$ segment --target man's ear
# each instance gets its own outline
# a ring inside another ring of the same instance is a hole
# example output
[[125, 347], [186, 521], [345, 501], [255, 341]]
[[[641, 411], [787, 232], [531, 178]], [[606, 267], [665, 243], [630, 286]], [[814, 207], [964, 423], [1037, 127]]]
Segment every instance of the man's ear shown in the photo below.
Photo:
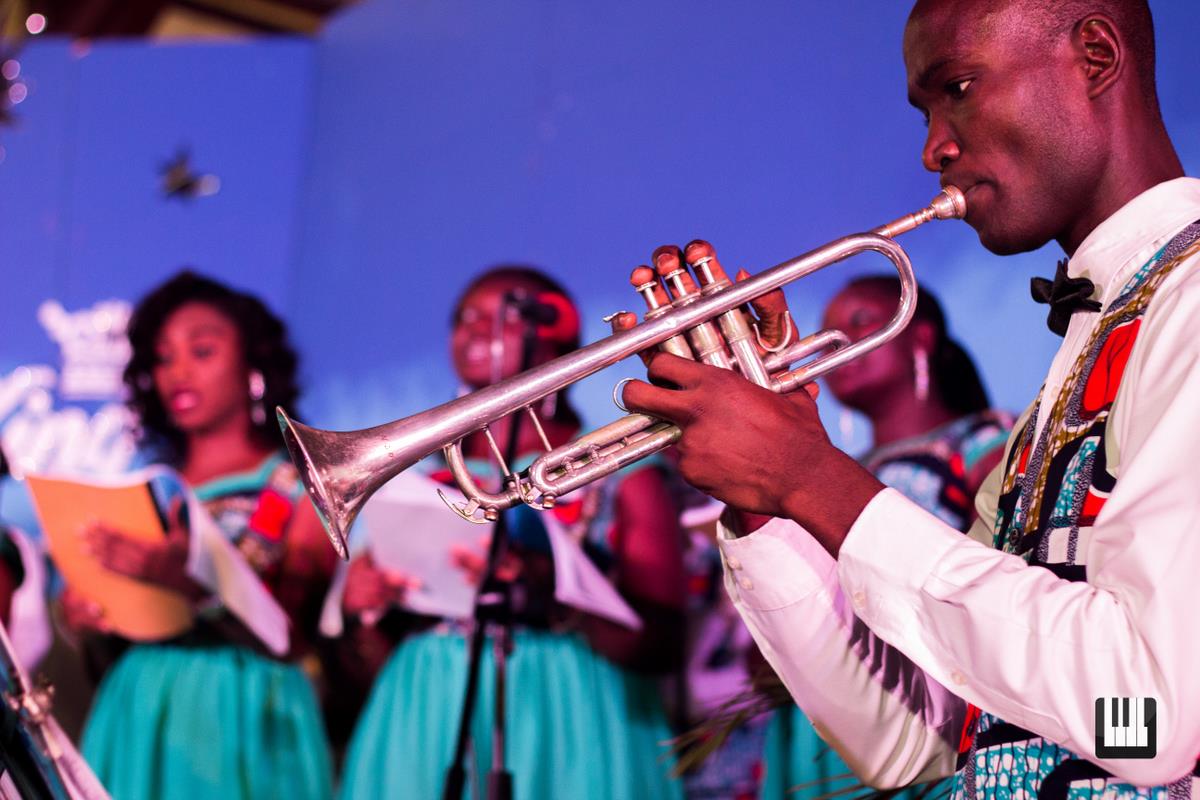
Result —
[[1088, 84], [1088, 98], [1093, 99], [1103, 94], [1118, 80], [1124, 71], [1125, 51], [1124, 42], [1115, 23], [1105, 15], [1092, 14], [1080, 22], [1075, 32], [1074, 41], [1081, 55]]

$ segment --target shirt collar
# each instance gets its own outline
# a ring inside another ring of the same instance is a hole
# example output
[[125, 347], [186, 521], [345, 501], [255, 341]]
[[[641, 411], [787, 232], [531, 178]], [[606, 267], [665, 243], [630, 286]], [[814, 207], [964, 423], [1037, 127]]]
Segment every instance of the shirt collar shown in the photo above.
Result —
[[1133, 264], [1135, 268], [1148, 261], [1167, 240], [1187, 225], [1200, 219], [1200, 178], [1183, 177], [1161, 183], [1145, 191], [1131, 200], [1094, 229], [1085, 239], [1069, 262], [1068, 273], [1071, 277], [1087, 277], [1095, 283], [1102, 296], [1109, 294], [1106, 290], [1114, 278], [1123, 278], [1126, 266]]

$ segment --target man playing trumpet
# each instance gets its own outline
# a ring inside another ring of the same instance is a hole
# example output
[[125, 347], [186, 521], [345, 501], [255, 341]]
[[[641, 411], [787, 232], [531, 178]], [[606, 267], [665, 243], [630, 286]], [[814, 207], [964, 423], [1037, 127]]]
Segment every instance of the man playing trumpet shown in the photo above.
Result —
[[[1000, 464], [975, 501], [980, 518], [966, 538], [881, 483], [829, 443], [809, 393], [775, 394], [724, 370], [663, 353], [652, 358], [650, 380], [625, 386], [625, 405], [679, 424], [680, 469], [693, 484], [745, 513], [730, 518], [721, 543], [728, 589], [765, 655], [823, 736], [867, 783], [888, 788], [958, 772], [957, 796], [1063, 796], [1083, 788], [1110, 797], [1191, 796], [1200, 744], [1200, 683], [1193, 678], [1200, 634], [1191, 601], [1200, 559], [1200, 502], [1193, 466], [1200, 444], [1200, 273], [1200, 182], [1186, 177], [1160, 117], [1155, 90], [1153, 29], [1146, 0], [919, 0], [909, 19], [903, 40], [910, 99], [928, 121], [923, 163], [966, 192], [967, 218], [985, 247], [999, 255], [1030, 251], [1054, 239], [1068, 256], [1054, 280], [1035, 285], [1035, 295], [1051, 304], [1049, 326], [1064, 338], [1039, 396], [1019, 421]], [[695, 241], [684, 251], [656, 250], [660, 275], [679, 257], [719, 272], [711, 246]], [[764, 338], [783, 324], [779, 304], [762, 306]]]

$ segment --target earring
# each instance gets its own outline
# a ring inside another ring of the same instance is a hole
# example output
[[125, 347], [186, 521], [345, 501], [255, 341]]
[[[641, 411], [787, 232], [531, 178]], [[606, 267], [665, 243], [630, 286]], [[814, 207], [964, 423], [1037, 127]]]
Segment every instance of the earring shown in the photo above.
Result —
[[929, 374], [929, 364], [928, 355], [926, 351], [922, 349], [918, 349], [913, 352], [914, 366], [914, 390], [916, 398], [920, 401], [928, 400], [930, 375]]
[[251, 419], [254, 424], [260, 426], [266, 424], [266, 412], [263, 402], [265, 394], [265, 379], [260, 370], [252, 370], [249, 374], [249, 394], [251, 401]]

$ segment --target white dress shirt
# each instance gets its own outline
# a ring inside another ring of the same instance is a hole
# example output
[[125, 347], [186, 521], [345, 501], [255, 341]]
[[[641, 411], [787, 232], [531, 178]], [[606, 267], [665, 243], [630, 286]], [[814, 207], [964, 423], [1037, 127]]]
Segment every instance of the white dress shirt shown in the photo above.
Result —
[[[1147, 310], [1108, 421], [1107, 466], [1117, 481], [1087, 540], [1086, 582], [1071, 582], [991, 547], [1002, 468], [986, 481], [975, 502], [981, 517], [966, 537], [893, 490], [884, 490], [868, 504], [849, 532], [836, 561], [798, 524], [776, 519], [746, 537], [721, 530], [727, 589], [764, 654], [818, 730], [866, 783], [887, 788], [953, 773], [968, 703], [1062, 745], [1137, 785], [1160, 785], [1190, 774], [1200, 753], [1200, 368], [1200, 260], [1195, 250], [1162, 283]], [[1092, 279], [1098, 299], [1107, 307], [1133, 275], [1178, 232], [1200, 218], [1200, 180], [1182, 177], [1143, 192], [1093, 231], [1070, 260], [1069, 274]], [[1154, 759], [1105, 761], [1095, 758], [1095, 699], [1109, 696], [1157, 698], [1158, 754]], [[1052, 401], [1103, 314], [1077, 312], [1047, 375], [1043, 396]]]

